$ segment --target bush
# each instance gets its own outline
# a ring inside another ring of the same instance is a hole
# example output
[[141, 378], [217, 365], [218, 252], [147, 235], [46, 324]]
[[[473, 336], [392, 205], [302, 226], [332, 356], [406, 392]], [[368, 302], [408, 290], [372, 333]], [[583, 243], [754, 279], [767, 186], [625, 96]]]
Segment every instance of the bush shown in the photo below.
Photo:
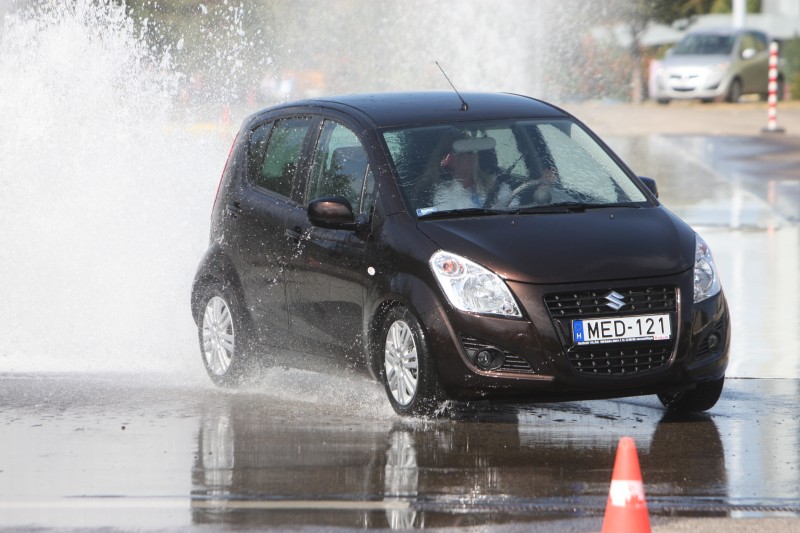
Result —
[[793, 99], [800, 100], [800, 36], [796, 34], [794, 38], [786, 41], [782, 44], [780, 55], [783, 59], [781, 63], [782, 70], [784, 77], [789, 83], [789, 96]]

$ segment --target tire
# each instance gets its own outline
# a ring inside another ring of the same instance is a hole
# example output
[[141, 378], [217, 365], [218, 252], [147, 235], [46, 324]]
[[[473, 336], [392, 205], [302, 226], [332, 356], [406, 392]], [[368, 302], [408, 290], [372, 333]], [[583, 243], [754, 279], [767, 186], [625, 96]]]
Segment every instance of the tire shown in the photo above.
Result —
[[235, 296], [229, 291], [211, 287], [205, 291], [198, 324], [198, 335], [202, 360], [207, 373], [214, 384], [221, 387], [231, 388], [241, 386], [253, 378], [258, 369], [253, 331], [245, 319], [243, 308]]
[[720, 397], [724, 386], [724, 377], [711, 381], [699, 383], [695, 388], [675, 393], [661, 393], [657, 395], [662, 404], [670, 411], [689, 413], [687, 412], [700, 412], [709, 410], [716, 404]]
[[657, 100], [656, 100], [659, 105], [667, 105], [669, 104], [671, 100], [668, 98], [657, 98]]
[[737, 103], [740, 99], [742, 95], [742, 85], [741, 81], [737, 78], [731, 81], [731, 84], [729, 88], [727, 97], [727, 101], [731, 103]]
[[424, 336], [418, 321], [408, 309], [400, 306], [390, 310], [384, 320], [378, 340], [379, 344], [380, 371], [389, 401], [396, 412], [404, 416], [414, 415], [429, 416], [435, 414], [438, 409], [441, 396], [438, 383], [435, 366], [428, 351]]

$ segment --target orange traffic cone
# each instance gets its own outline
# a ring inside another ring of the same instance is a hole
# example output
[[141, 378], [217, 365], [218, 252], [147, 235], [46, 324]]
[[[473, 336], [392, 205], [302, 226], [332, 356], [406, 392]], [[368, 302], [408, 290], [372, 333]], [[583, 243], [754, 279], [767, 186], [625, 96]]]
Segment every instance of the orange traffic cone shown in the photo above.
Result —
[[631, 437], [622, 437], [619, 442], [602, 529], [602, 533], [650, 533], [651, 531], [638, 456], [634, 441]]

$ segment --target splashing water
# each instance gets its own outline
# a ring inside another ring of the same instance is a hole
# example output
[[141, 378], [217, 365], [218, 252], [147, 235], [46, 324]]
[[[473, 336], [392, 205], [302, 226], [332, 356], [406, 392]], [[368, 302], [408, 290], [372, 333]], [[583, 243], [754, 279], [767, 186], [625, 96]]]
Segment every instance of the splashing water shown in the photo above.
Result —
[[[0, 275], [0, 371], [131, 370], [204, 378], [188, 303], [193, 272], [206, 246], [210, 208], [233, 134], [230, 128], [197, 129], [185, 105], [194, 74], [182, 74], [176, 65], [193, 52], [206, 77], [203, 101], [215, 105], [202, 111], [219, 119], [221, 103], [233, 104], [233, 120], [270, 102], [267, 98], [251, 103], [245, 95], [265, 79], [289, 72], [322, 71], [323, 93], [427, 89], [450, 90], [432, 61], [439, 59], [460, 90], [506, 90], [547, 97], [553, 89], [543, 73], [550, 22], [569, 18], [558, 2], [535, 4], [514, 0], [495, 6], [476, 1], [346, 3], [327, 10], [328, 2], [274, 0], [259, 29], [248, 27], [255, 6], [236, 2], [200, 7], [201, 33], [166, 38], [151, 21], [132, 18], [131, 10], [113, 0], [36, 1], [5, 14], [0, 35]], [[314, 11], [315, 18], [289, 16], [300, 11]], [[298, 90], [284, 96], [295, 99], [310, 95]]]
[[181, 369], [196, 366], [193, 327], [187, 308], [192, 274], [206, 242], [208, 213], [230, 140], [211, 135], [195, 136], [175, 119], [174, 98], [180, 75], [171, 68], [169, 53], [155, 58], [120, 5], [82, 0], [76, 2], [40, 5], [6, 15], [0, 42], [0, 205], [0, 288], [4, 303], [0, 308], [0, 370], [40, 370]]

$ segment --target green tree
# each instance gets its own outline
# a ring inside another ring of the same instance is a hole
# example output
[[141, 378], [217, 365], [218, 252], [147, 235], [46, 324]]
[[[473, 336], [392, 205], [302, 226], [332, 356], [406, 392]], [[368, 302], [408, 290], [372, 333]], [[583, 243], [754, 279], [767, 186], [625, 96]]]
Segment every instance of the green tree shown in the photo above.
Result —
[[796, 34], [793, 38], [784, 42], [783, 47], [780, 53], [784, 59], [783, 70], [784, 79], [788, 82], [789, 86], [792, 91], [791, 95], [792, 99], [800, 99], [800, 35]]

